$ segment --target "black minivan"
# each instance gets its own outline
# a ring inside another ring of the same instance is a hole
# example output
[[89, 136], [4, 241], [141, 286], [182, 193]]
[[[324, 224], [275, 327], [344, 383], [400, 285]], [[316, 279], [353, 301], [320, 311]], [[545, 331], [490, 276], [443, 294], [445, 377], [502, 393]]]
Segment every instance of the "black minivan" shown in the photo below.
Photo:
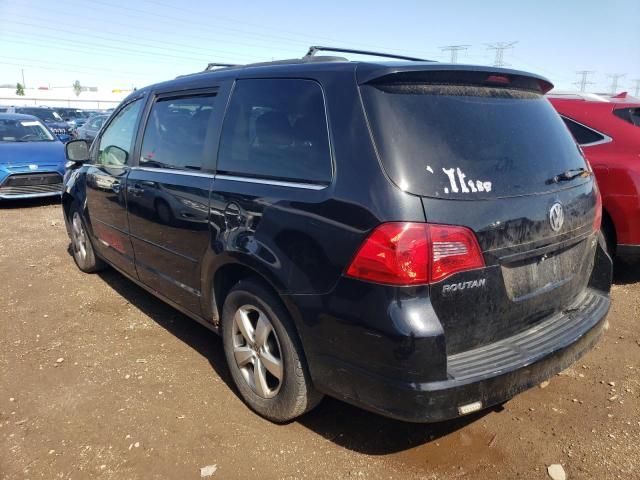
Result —
[[82, 140], [68, 143], [63, 206], [75, 261], [81, 270], [92, 273], [109, 265], [188, 316], [221, 334], [231, 375], [244, 401], [259, 414], [275, 422], [289, 421], [316, 406], [324, 393], [386, 416], [413, 422], [429, 422], [452, 418], [499, 404], [567, 367], [596, 343], [606, 324], [612, 268], [600, 235], [601, 199], [590, 168], [560, 118], [543, 95], [553, 87], [545, 78], [515, 70], [420, 61], [349, 61], [342, 57], [316, 55], [316, 48], [301, 59], [208, 70], [135, 91], [112, 114], [89, 149]]

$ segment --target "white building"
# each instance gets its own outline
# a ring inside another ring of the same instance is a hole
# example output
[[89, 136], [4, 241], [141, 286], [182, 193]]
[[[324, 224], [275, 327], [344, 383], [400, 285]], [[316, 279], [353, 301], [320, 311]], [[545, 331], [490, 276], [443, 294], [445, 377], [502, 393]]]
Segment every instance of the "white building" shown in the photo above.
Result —
[[0, 106], [30, 106], [69, 107], [89, 109], [103, 109], [112, 108], [118, 105], [132, 90], [120, 90], [116, 89], [112, 90], [103, 89], [96, 87], [84, 88], [77, 96], [72, 87], [48, 88], [49, 87], [31, 88], [25, 88], [23, 97], [16, 94], [16, 86], [8, 87], [3, 87], [0, 87]]

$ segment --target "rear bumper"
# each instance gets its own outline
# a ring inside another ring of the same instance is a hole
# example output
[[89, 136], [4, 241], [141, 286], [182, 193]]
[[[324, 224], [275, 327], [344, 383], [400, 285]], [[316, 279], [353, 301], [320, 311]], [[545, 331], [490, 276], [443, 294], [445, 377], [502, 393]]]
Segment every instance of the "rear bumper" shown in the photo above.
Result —
[[422, 287], [406, 288], [390, 288], [346, 278], [340, 281], [332, 293], [324, 296], [306, 295], [283, 297], [298, 327], [314, 386], [324, 393], [371, 411], [396, 419], [413, 422], [432, 422], [450, 419], [472, 412], [461, 407], [475, 404], [478, 409], [484, 409], [503, 402], [563, 370], [592, 347], [603, 333], [610, 304], [609, 296], [612, 274], [612, 263], [599, 238], [592, 272], [587, 286], [571, 305], [526, 328], [495, 340], [448, 353], [445, 331], [433, 308], [429, 294]]
[[400, 420], [412, 422], [435, 422], [454, 418], [465, 414], [461, 407], [477, 404], [474, 411], [502, 403], [517, 394], [549, 378], [567, 367], [593, 347], [600, 337], [606, 325], [606, 316], [610, 303], [607, 296], [591, 291], [575, 307], [551, 318], [531, 329], [514, 336], [480, 348], [447, 357], [447, 380], [420, 383], [400, 382], [374, 375], [369, 372], [329, 358], [324, 359], [334, 372], [331, 384], [320, 389], [331, 395], [340, 397], [349, 402], [371, 411]]

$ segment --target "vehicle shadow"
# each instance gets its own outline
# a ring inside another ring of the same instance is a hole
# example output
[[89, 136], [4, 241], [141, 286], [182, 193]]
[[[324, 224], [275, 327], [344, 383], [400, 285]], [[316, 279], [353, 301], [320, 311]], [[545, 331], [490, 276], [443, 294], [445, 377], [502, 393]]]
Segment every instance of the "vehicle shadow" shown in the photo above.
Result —
[[0, 201], [0, 209], [12, 209], [29, 208], [33, 208], [52, 205], [61, 204], [61, 198], [57, 196], [53, 196], [51, 197], [46, 197], [26, 199], [6, 200]]
[[640, 261], [632, 263], [629, 263], [618, 260], [616, 260], [614, 264], [613, 283], [617, 285], [625, 285], [640, 282]]
[[[412, 424], [386, 418], [360, 409], [332, 398], [325, 398], [317, 408], [296, 420], [301, 425], [344, 448], [369, 455], [384, 455], [399, 452], [429, 443], [464, 427], [477, 420], [491, 411], [482, 412], [452, 421], [430, 424]], [[220, 378], [239, 396], [228, 370], [221, 340], [219, 336], [171, 307], [144, 290], [113, 269], [108, 269], [98, 274], [108, 285], [151, 318], [154, 322], [174, 335], [206, 358]], [[274, 424], [273, 428], [280, 428]]]

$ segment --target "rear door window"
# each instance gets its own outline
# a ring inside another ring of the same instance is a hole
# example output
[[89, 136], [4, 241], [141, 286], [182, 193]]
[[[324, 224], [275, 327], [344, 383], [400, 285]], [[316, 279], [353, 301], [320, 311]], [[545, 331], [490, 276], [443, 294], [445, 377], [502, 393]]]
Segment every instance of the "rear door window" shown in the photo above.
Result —
[[212, 145], [213, 137], [212, 126], [212, 118], [216, 97], [215, 93], [168, 98], [161, 98], [154, 103], [148, 119], [143, 138], [140, 162], [140, 167], [181, 169], [192, 170], [201, 170], [207, 155], [212, 153], [206, 149]]
[[[564, 188], [569, 185], [549, 182], [556, 175], [570, 169], [587, 168], [583, 157], [560, 117], [541, 93], [513, 88], [457, 85], [380, 83], [361, 86], [363, 101], [375, 143], [385, 169], [393, 181], [403, 190], [423, 196], [462, 199], [480, 199], [524, 195]], [[583, 180], [574, 180], [572, 186]]]
[[618, 117], [629, 123], [636, 126], [640, 126], [640, 108], [622, 108], [618, 109], [615, 109], [613, 113]]
[[321, 183], [328, 183], [331, 179], [332, 169], [326, 116], [323, 95], [319, 84], [311, 80], [293, 79], [248, 79], [237, 81], [224, 122], [218, 158], [217, 170], [221, 173], [263, 178]]

